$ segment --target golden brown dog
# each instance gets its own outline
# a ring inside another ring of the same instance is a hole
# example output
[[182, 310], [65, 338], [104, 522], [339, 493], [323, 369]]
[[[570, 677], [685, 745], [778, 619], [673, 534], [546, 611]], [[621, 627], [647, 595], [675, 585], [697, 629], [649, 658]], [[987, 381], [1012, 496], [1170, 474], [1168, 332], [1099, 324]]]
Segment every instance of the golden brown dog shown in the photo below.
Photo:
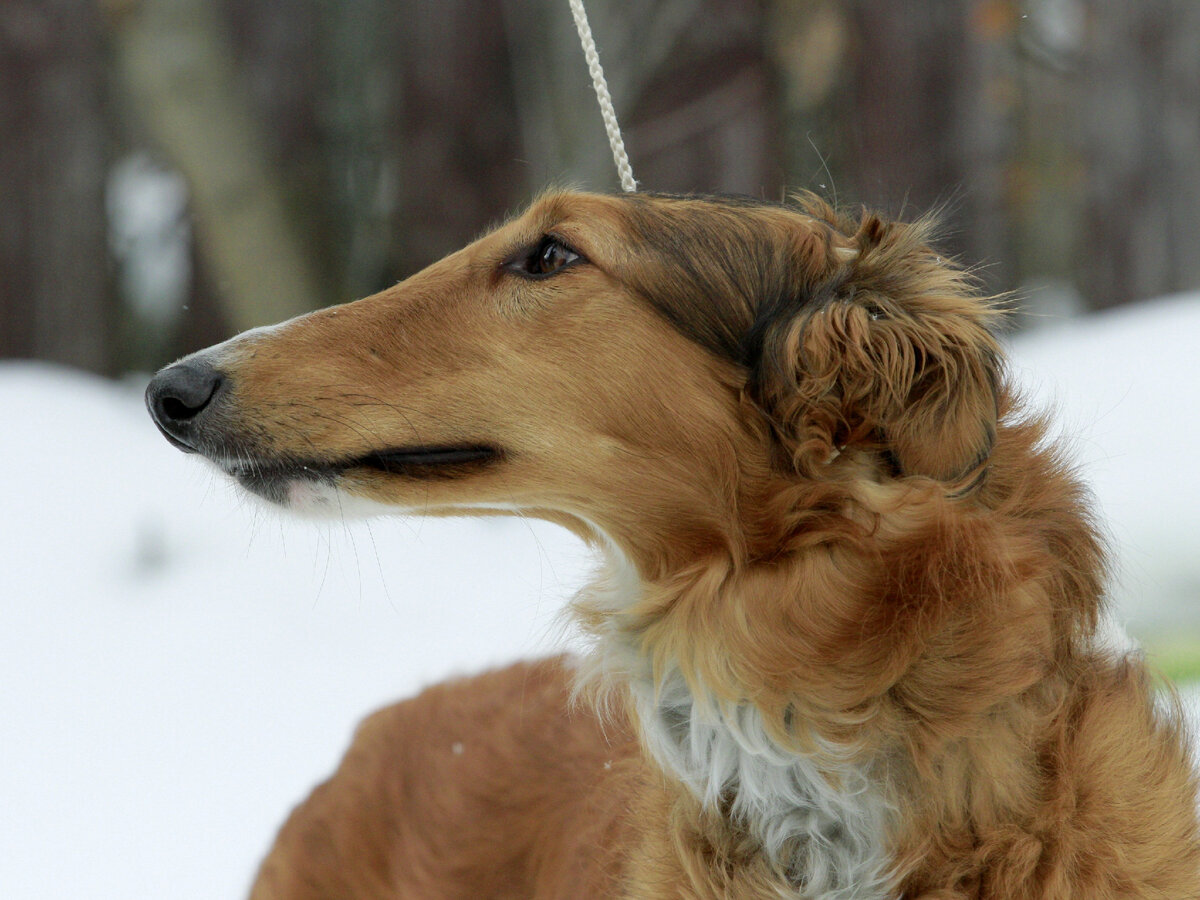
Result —
[[337, 898], [962, 898], [1200, 898], [1196, 783], [1177, 712], [1157, 702], [1143, 665], [1098, 645], [1105, 563], [1084, 491], [1002, 377], [1000, 348], [988, 328], [996, 313], [963, 273], [928, 247], [928, 226], [842, 218], [811, 197], [793, 207], [718, 198], [554, 193], [494, 232], [380, 295], [240, 336], [161, 371], [147, 390], [153, 417], [173, 444], [203, 454], [256, 494], [299, 511], [362, 509], [448, 515], [515, 512], [541, 516], [571, 529], [602, 551], [605, 569], [574, 605], [596, 648], [578, 667], [550, 660], [436, 688], [367, 720], [336, 775], [292, 815], [262, 869], [254, 900]]

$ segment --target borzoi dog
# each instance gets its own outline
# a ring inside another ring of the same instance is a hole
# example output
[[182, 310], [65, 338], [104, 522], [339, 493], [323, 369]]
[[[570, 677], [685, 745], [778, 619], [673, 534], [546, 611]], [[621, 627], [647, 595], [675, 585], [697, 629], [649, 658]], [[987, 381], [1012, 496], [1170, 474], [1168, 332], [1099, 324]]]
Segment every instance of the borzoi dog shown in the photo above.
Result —
[[1141, 660], [1104, 649], [1096, 638], [1106, 564], [1086, 492], [1004, 377], [994, 308], [965, 273], [929, 247], [929, 225], [844, 217], [812, 197], [789, 206], [713, 197], [552, 193], [495, 231], [381, 294], [241, 335], [160, 371], [146, 393], [156, 423], [175, 446], [205, 456], [248, 490], [290, 510], [535, 515], [563, 525], [599, 549], [604, 567], [572, 608], [595, 648], [584, 661], [550, 660], [441, 686], [367, 720], [337, 773], [292, 815], [260, 872], [254, 899], [535, 897], [1085, 900], [1200, 897], [1196, 782], [1178, 712], [1157, 696]]

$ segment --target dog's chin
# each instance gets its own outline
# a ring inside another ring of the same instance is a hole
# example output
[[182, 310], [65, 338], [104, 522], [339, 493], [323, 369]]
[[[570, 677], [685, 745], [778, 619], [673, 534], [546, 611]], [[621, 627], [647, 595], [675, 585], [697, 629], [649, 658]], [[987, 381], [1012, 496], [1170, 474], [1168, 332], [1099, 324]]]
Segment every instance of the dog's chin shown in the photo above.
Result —
[[243, 490], [274, 508], [285, 510], [291, 515], [314, 519], [357, 520], [405, 513], [405, 508], [360, 496], [345, 489], [336, 474], [324, 473], [311, 475], [244, 469], [229, 469], [221, 467]]
[[[321, 470], [306, 466], [279, 468], [253, 463], [225, 464], [217, 462], [217, 466], [246, 492], [270, 505], [305, 517], [324, 518], [360, 517], [364, 514], [356, 508], [358, 499], [338, 487], [338, 475], [331, 470]], [[378, 514], [380, 510], [376, 510], [368, 514]]]
[[247, 472], [229, 472], [244, 490], [278, 508], [286, 509], [293, 514], [313, 518], [343, 518], [349, 516], [357, 518], [362, 514], [354, 509], [354, 498], [337, 486], [333, 476], [320, 476], [316, 479], [277, 473]]
[[334, 518], [342, 520], [369, 518], [406, 512], [404, 508], [355, 495], [338, 486], [335, 482], [298, 479], [293, 479], [284, 486], [285, 501], [281, 504], [291, 513], [305, 517], [319, 519]]

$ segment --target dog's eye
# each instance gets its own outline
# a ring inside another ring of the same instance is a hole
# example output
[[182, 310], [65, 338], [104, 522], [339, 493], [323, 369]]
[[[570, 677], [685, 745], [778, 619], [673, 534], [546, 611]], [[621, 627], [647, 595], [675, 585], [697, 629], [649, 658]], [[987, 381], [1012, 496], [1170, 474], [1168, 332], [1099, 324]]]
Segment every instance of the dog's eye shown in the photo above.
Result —
[[544, 278], [552, 275], [564, 268], [582, 260], [582, 256], [554, 236], [546, 235], [530, 250], [522, 253], [505, 264], [506, 268], [530, 278]]

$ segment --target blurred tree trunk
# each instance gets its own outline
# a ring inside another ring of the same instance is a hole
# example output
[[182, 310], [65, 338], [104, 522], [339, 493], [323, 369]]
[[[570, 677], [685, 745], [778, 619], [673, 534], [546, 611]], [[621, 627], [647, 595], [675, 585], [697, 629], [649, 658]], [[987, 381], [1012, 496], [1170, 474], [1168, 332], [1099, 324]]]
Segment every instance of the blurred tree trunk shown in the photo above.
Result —
[[[658, 191], [723, 191], [777, 198], [784, 185], [776, 109], [772, 98], [770, 68], [763, 40], [765, 18], [762, 5], [741, 0], [629, 0], [622, 3], [589, 3], [589, 18], [640, 190]], [[504, 0], [503, 9], [530, 188], [535, 190], [552, 181], [574, 183], [600, 190], [616, 190], [617, 174], [568, 4], [559, 0]]]
[[332, 7], [353, 10], [363, 2], [339, 3], [328, 0], [291, 0], [283, 16], [278, 0], [220, 0], [216, 5], [224, 24], [247, 107], [252, 111], [255, 126], [298, 239], [309, 252], [309, 262], [323, 286], [338, 299], [339, 276], [333, 247], [336, 243], [333, 206], [328, 199], [332, 178], [326, 156], [328, 137], [328, 82], [323, 49], [328, 39], [322, 11]]
[[36, 357], [107, 373], [114, 365], [111, 353], [114, 310], [108, 275], [104, 199], [106, 144], [103, 89], [104, 77], [99, 24], [94, 6], [65, 0], [9, 0], [0, 6], [0, 191], [0, 356]]
[[404, 224], [395, 235], [394, 264], [404, 275], [458, 247], [527, 198], [515, 103], [509, 75], [510, 59], [505, 41], [499, 4], [462, 0], [396, 0], [383, 18], [391, 56], [398, 62], [398, 81], [403, 88], [394, 95], [391, 131], [385, 136], [392, 153], [397, 222]]
[[356, 3], [320, 3], [322, 90], [318, 97], [324, 131], [327, 196], [330, 208], [337, 290], [345, 298], [369, 294], [396, 280], [390, 270], [396, 203], [397, 176], [394, 148], [389, 139], [388, 118], [404, 85], [399, 65], [388, 56], [395, 51], [384, 29], [393, 0], [362, 0]]
[[852, 24], [843, 0], [769, 0], [765, 42], [776, 84], [787, 185], [791, 190], [810, 190], [838, 204], [853, 197], [856, 180], [844, 147], [848, 144], [855, 117], [847, 114], [852, 73]]
[[113, 45], [120, 82], [155, 143], [189, 181], [198, 239], [227, 310], [227, 318], [237, 330], [278, 321], [320, 305], [321, 293], [314, 269], [292, 223], [245, 91], [236, 78], [229, 43], [209, 0], [137, 0], [114, 8], [112, 19]]
[[1056, 319], [1080, 312], [1084, 304], [1075, 279], [1080, 240], [1083, 163], [1080, 151], [1080, 90], [1079, 55], [1082, 25], [1070, 15], [1078, 0], [1064, 0], [1028, 7], [1032, 12], [1017, 14], [1024, 6], [1012, 0], [992, 0], [991, 7], [1008, 11], [996, 16], [1012, 34], [1011, 76], [1007, 80], [1003, 96], [1011, 97], [1014, 107], [1015, 140], [1006, 158], [997, 161], [997, 171], [1005, 172], [1007, 188], [1004, 205], [998, 212], [1010, 219], [1013, 237], [1011, 278], [1006, 286], [1017, 285], [1022, 310]]
[[857, 0], [848, 5], [855, 42], [850, 83], [856, 117], [846, 149], [858, 174], [858, 190], [875, 204], [897, 213], [902, 209], [922, 211], [947, 200], [964, 179], [962, 96], [975, 93], [967, 44], [965, 4], [937, 2], [924, 5], [917, 16], [908, 0]]
[[[786, 187], [779, 134], [779, 116], [764, 39], [766, 17], [763, 3], [740, 0], [674, 0], [672, 4], [644, 3], [642, 16], [628, 14], [624, 5], [608, 7], [608, 21], [619, 20], [624, 29], [618, 63], [629, 68], [637, 80], [629, 105], [628, 132], [637, 177], [643, 178], [645, 190], [730, 192], [777, 200]], [[578, 46], [575, 64], [586, 73]], [[590, 105], [597, 124], [600, 116], [594, 101]], [[650, 40], [654, 50], [646, 52]]]
[[1196, 43], [1200, 28], [1200, 5], [1192, 0], [1161, 0], [1150, 3], [1112, 3], [1091, 9], [1087, 21], [1083, 77], [1082, 138], [1087, 169], [1083, 190], [1084, 211], [1078, 272], [1086, 296], [1101, 306], [1200, 286], [1200, 153], [1196, 152], [1200, 128], [1200, 56]]
[[847, 5], [854, 40], [848, 107], [856, 111], [844, 150], [855, 175], [853, 189], [857, 199], [908, 219], [940, 207], [947, 250], [970, 263], [989, 262], [982, 274], [993, 289], [1012, 281], [1014, 274], [1008, 242], [1008, 219], [1004, 212], [1004, 160], [1008, 151], [1003, 94], [998, 92], [988, 30], [974, 15], [984, 4], [937, 2], [923, 5], [918, 15], [907, 0], [855, 0]]
[[813, 190], [849, 207], [859, 203], [908, 219], [939, 208], [948, 252], [971, 261], [1002, 261], [1002, 267], [985, 272], [990, 281], [1000, 282], [1011, 274], [1002, 165], [1012, 136], [1005, 118], [1011, 106], [999, 84], [997, 37], [977, 13], [989, 4], [928, 3], [917, 14], [907, 0], [775, 0], [771, 7], [770, 45], [780, 84], [788, 147], [788, 170], [796, 187]]

